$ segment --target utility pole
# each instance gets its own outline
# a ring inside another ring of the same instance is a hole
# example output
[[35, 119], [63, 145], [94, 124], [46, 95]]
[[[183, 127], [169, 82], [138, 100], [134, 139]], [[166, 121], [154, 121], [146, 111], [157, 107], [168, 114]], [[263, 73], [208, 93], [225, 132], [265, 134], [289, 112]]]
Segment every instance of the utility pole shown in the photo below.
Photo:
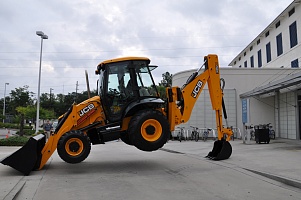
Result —
[[78, 84], [78, 80], [76, 83], [76, 89], [75, 100], [73, 101], [77, 102], [77, 98]]
[[5, 119], [6, 119], [5, 115], [5, 111], [6, 105], [5, 106], [6, 101], [5, 97], [6, 99], [6, 85], [9, 85], [9, 83], [5, 83], [4, 95], [4, 99], [3, 112], [3, 123], [5, 123]]
[[50, 107], [52, 107], [52, 93], [51, 93], [53, 89], [51, 87], [50, 90]]

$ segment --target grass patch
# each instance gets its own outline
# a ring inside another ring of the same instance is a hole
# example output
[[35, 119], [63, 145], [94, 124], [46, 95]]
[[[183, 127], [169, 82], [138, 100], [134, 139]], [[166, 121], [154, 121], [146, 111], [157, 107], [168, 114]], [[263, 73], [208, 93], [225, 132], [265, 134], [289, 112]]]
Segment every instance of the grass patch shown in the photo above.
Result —
[[1, 139], [0, 140], [0, 146], [23, 146], [29, 139], [29, 137], [21, 136], [12, 136], [12, 137]]

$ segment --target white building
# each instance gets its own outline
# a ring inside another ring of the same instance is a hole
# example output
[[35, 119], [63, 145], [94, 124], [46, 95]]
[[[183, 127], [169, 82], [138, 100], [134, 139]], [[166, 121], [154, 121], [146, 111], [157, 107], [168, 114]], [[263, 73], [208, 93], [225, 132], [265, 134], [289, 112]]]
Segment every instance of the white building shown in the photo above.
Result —
[[[228, 126], [238, 127], [241, 131], [247, 125], [255, 125], [271, 123], [276, 131], [276, 137], [292, 139], [301, 139], [301, 89], [301, 73], [300, 69], [301, 53], [301, 0], [295, 0], [242, 51], [229, 64], [233, 68], [221, 68], [221, 77], [225, 79], [226, 85], [224, 92], [225, 101], [228, 113]], [[186, 129], [190, 129], [190, 126], [196, 126], [200, 128], [215, 128], [215, 114], [211, 109], [211, 104], [208, 92], [205, 89], [197, 101], [195, 108], [189, 121], [183, 125]], [[173, 86], [182, 86], [193, 72], [193, 70], [178, 73], [173, 75]], [[247, 106], [247, 110], [242, 111], [242, 101]]]
[[235, 68], [265, 68], [269, 67], [274, 68], [296, 68], [300, 67], [301, 55], [301, 47], [300, 43], [301, 37], [301, 5], [300, 7], [301, 0], [294, 0], [275, 20], [271, 23], [242, 51], [233, 59], [229, 65]]

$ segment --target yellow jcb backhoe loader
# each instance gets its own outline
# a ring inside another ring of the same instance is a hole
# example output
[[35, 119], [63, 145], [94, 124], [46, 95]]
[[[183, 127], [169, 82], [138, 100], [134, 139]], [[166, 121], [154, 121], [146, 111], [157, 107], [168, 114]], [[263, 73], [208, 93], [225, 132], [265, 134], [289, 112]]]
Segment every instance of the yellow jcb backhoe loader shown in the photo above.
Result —
[[224, 128], [222, 121], [222, 108], [226, 119], [225, 107], [223, 101], [223, 92], [221, 84], [220, 73], [218, 59], [217, 55], [209, 55], [204, 57], [204, 71], [200, 73], [202, 67], [190, 76], [182, 88], [176, 87], [167, 88], [167, 100], [163, 101], [159, 96], [152, 76], [150, 72], [158, 66], [150, 66], [150, 59], [143, 57], [127, 57], [109, 60], [100, 63], [97, 67], [96, 73], [99, 77], [97, 86], [99, 95], [88, 99], [78, 104], [72, 105], [66, 113], [60, 117], [57, 127], [47, 140], [43, 134], [32, 137], [23, 147], [1, 161], [2, 164], [10, 166], [28, 176], [31, 170], [42, 169], [55, 150], [64, 161], [70, 163], [80, 163], [88, 157], [91, 149], [91, 145], [102, 144], [106, 142], [115, 140], [120, 138], [124, 142], [129, 145], [133, 145], [143, 151], [155, 151], [162, 147], [167, 141], [172, 131], [174, 131], [176, 126], [189, 120], [193, 107], [206, 83], [208, 83], [209, 90], [213, 109], [216, 113], [216, 122], [218, 134], [218, 139], [214, 144], [213, 150], [206, 157], [215, 160], [227, 159], [231, 156], [232, 148], [229, 142], [232, 131], [230, 128]]

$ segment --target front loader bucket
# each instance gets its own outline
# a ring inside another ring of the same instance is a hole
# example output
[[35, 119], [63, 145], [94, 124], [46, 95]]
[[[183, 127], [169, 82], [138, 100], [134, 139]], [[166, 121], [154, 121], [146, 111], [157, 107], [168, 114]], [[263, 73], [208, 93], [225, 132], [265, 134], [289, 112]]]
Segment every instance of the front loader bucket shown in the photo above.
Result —
[[212, 151], [208, 153], [208, 155], [206, 157], [213, 160], [222, 160], [227, 159], [231, 156], [232, 152], [232, 148], [231, 144], [227, 141], [223, 139], [222, 140], [218, 140], [214, 142], [214, 146]]
[[0, 161], [2, 164], [7, 165], [19, 171], [25, 175], [29, 175], [31, 171], [38, 168], [40, 164], [42, 155], [41, 152], [44, 146], [45, 146], [46, 140], [45, 135], [41, 134], [38, 135], [30, 138], [26, 144], [21, 148], [9, 156]]

